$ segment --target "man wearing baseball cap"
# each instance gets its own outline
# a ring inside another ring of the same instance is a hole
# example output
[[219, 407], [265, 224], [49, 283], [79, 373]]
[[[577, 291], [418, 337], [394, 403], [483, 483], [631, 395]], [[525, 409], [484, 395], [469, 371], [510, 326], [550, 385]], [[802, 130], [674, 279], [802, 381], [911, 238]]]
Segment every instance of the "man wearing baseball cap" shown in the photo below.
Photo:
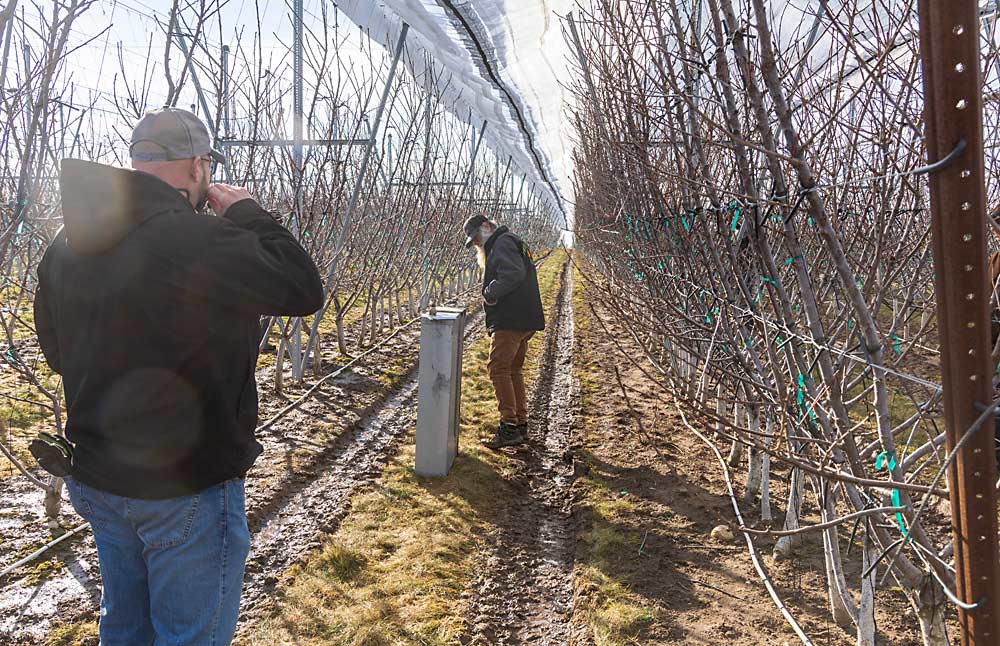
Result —
[[523, 367], [529, 341], [536, 332], [544, 329], [544, 319], [535, 266], [526, 244], [505, 226], [498, 226], [482, 215], [470, 217], [463, 225], [467, 247], [475, 247], [480, 266], [484, 269], [483, 296], [487, 331], [492, 337], [488, 369], [498, 403], [500, 424], [492, 439], [483, 443], [489, 448], [495, 449], [525, 443], [528, 431], [528, 413], [523, 372]]
[[[132, 170], [71, 159], [63, 160], [60, 175], [64, 224], [40, 262], [34, 307], [38, 340], [51, 369], [63, 376], [71, 457], [66, 482], [73, 507], [90, 523], [98, 551], [103, 586], [99, 630], [102, 645], [229, 644], [237, 621], [244, 569], [250, 543], [245, 510], [244, 476], [263, 449], [254, 437], [258, 408], [255, 372], [261, 315], [307, 315], [320, 309], [324, 296], [317, 268], [300, 244], [240, 187], [209, 183], [213, 166], [225, 159], [212, 148], [207, 130], [196, 114], [166, 107], [146, 114], [135, 127], [131, 144]], [[216, 216], [201, 211], [207, 201]]]

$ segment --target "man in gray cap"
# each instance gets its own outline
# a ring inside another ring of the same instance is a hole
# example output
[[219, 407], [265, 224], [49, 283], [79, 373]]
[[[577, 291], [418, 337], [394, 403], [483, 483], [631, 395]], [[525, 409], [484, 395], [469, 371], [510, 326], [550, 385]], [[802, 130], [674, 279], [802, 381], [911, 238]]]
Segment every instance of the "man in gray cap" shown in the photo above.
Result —
[[[79, 160], [63, 159], [60, 177], [64, 224], [39, 265], [34, 317], [40, 345], [50, 367], [63, 377], [67, 412], [66, 437], [72, 447], [66, 482], [73, 507], [91, 525], [98, 551], [103, 587], [99, 628], [102, 646], [169, 644], [229, 644], [236, 626], [245, 563], [250, 543], [245, 510], [244, 476], [263, 449], [254, 437], [258, 408], [255, 374], [261, 315], [303, 316], [319, 310], [325, 297], [316, 265], [296, 240], [240, 187], [209, 183], [213, 166], [224, 158], [212, 148], [206, 127], [193, 113], [168, 107], [144, 115], [135, 128], [131, 148], [133, 171]], [[207, 201], [217, 216], [200, 212]]]
[[[155, 174], [165, 172], [174, 180], [173, 185], [190, 199], [196, 211], [202, 210], [208, 197], [210, 173], [198, 173], [202, 178], [196, 187], [187, 186], [193, 177], [184, 178], [184, 173], [194, 174], [198, 169], [192, 165], [194, 161], [211, 163], [210, 169], [214, 171], [216, 164], [225, 164], [225, 157], [211, 146], [207, 130], [201, 120], [194, 114], [186, 110], [174, 108], [165, 108], [149, 112], [139, 121], [134, 129], [130, 149], [131, 157], [134, 168]], [[169, 164], [163, 162], [182, 162]]]
[[491, 349], [487, 368], [493, 385], [500, 415], [500, 423], [493, 437], [483, 443], [489, 448], [494, 449], [525, 443], [528, 431], [528, 412], [523, 373], [523, 368], [529, 341], [536, 332], [544, 329], [544, 316], [535, 267], [526, 244], [505, 226], [498, 226], [482, 215], [470, 217], [463, 225], [467, 247], [474, 247], [484, 272], [482, 293], [488, 333], [492, 336]]

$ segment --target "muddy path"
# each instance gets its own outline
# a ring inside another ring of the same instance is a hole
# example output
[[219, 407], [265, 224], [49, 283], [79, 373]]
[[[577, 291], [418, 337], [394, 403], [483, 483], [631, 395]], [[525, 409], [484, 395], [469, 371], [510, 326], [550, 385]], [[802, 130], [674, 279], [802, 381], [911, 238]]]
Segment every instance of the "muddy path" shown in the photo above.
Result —
[[[243, 634], [272, 607], [275, 589], [280, 587], [282, 576], [291, 565], [303, 559], [318, 546], [322, 536], [336, 530], [337, 525], [349, 512], [353, 494], [376, 479], [394, 454], [399, 442], [416, 423], [417, 401], [417, 377], [415, 364], [400, 388], [376, 408], [373, 413], [351, 431], [340, 436], [328, 452], [323, 468], [303, 487], [285, 492], [281, 499], [270, 504], [270, 513], [254, 517], [251, 526], [252, 542], [246, 570], [238, 634]], [[466, 347], [483, 331], [483, 318], [480, 311], [467, 322], [464, 339]]]
[[[351, 494], [379, 474], [401, 438], [414, 421], [416, 396], [416, 365], [420, 325], [415, 324], [403, 330], [335, 379], [325, 383], [310, 399], [257, 436], [266, 449], [248, 477], [247, 496], [248, 520], [252, 536], [252, 550], [248, 562], [241, 627], [255, 620], [267, 608], [271, 593], [288, 567], [305, 554], [348, 512]], [[0, 644], [15, 646], [43, 643], [59, 626], [95, 620], [100, 594], [98, 559], [91, 534], [86, 530], [50, 550], [37, 560], [0, 580]], [[43, 527], [42, 492], [22, 478], [9, 478], [0, 494], [0, 568], [19, 559], [51, 539]], [[289, 386], [285, 396], [274, 396], [266, 386], [274, 368], [258, 370], [261, 393], [260, 418], [263, 423], [309, 386]], [[60, 520], [63, 527], [76, 527], [81, 521], [66, 499]], [[467, 322], [466, 342], [482, 331], [482, 315], [476, 312]]]
[[508, 450], [519, 472], [513, 484], [520, 495], [507, 503], [492, 521], [495, 528], [486, 535], [480, 556], [481, 566], [469, 592], [468, 630], [461, 643], [496, 646], [511, 644], [566, 644], [569, 640], [569, 621], [572, 609], [572, 582], [575, 542], [575, 524], [572, 511], [574, 417], [576, 402], [573, 369], [574, 338], [573, 279], [571, 264], [563, 267], [555, 316], [551, 322], [530, 407], [531, 418], [528, 445]]
[[[86, 531], [67, 540], [36, 561], [16, 571], [0, 582], [0, 643], [14, 645], [42, 643], [54, 625], [63, 620], [70, 620], [84, 613], [92, 614], [98, 606], [100, 598], [98, 559], [91, 535]], [[4, 489], [0, 509], [0, 539], [3, 547], [1, 565], [6, 566], [29, 554], [52, 539], [46, 530], [43, 512], [43, 492], [22, 476], [3, 480]], [[82, 522], [66, 500], [59, 521], [65, 527], [76, 527]]]

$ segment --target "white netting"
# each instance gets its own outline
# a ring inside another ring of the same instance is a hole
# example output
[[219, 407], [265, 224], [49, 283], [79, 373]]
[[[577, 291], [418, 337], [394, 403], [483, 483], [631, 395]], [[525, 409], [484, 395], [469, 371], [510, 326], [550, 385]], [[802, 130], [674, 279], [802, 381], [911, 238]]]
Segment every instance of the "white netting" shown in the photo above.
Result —
[[347, 0], [337, 5], [353, 22], [370, 31], [373, 37], [390, 44], [397, 41], [404, 22], [411, 27], [407, 37], [408, 62], [417, 78], [423, 77], [427, 59], [420, 53], [427, 53], [446, 73], [433, 75], [444, 104], [465, 120], [470, 117], [478, 127], [487, 120], [486, 138], [490, 145], [512, 157], [512, 164], [547, 194], [554, 212], [569, 215], [569, 206], [561, 201], [569, 187], [568, 148], [560, 116], [566, 101], [560, 81], [565, 74], [565, 45], [556, 13], [571, 9], [572, 0], [471, 0], [381, 0]]

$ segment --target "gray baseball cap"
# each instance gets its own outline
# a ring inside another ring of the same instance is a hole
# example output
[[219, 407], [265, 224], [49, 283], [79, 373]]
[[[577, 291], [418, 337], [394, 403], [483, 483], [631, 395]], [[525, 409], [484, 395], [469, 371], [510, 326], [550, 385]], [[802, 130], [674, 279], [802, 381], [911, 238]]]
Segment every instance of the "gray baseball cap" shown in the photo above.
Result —
[[[225, 157], [218, 151], [212, 148], [208, 131], [201, 119], [192, 112], [177, 108], [166, 107], [147, 112], [136, 125], [133, 131], [130, 148], [131, 158], [138, 161], [166, 161], [199, 158], [207, 155], [220, 164], [225, 164]], [[150, 143], [155, 146], [140, 146], [140, 150], [136, 150], [137, 145]]]

